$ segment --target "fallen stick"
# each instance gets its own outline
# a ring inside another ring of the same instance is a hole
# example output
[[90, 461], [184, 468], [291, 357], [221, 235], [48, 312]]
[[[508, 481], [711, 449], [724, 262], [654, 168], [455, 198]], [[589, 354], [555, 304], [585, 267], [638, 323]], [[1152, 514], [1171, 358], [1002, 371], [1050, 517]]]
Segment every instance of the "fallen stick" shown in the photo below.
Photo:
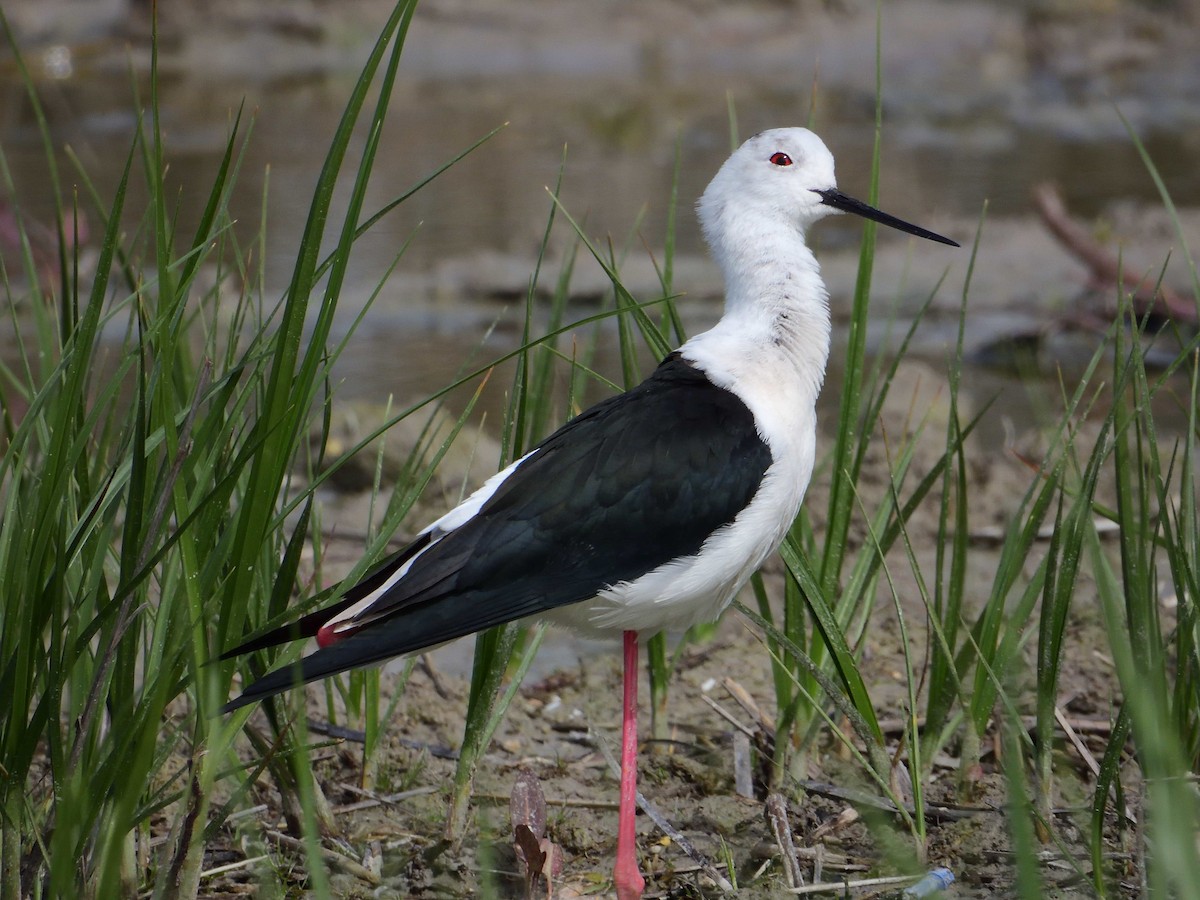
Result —
[[1185, 300], [1168, 286], [1157, 283], [1157, 277], [1152, 277], [1149, 269], [1144, 275], [1135, 274], [1136, 267], [1123, 264], [1122, 260], [1094, 239], [1090, 233], [1071, 218], [1056, 187], [1044, 182], [1033, 189], [1033, 197], [1035, 206], [1046, 227], [1061, 245], [1087, 266], [1096, 282], [1107, 285], [1122, 285], [1130, 290], [1134, 311], [1139, 317], [1152, 312], [1178, 322], [1196, 324], [1200, 321], [1195, 305]]
[[[341, 853], [319, 845], [316, 850], [326, 862], [346, 873], [377, 886], [382, 882], [380, 875], [366, 868], [355, 860]], [[281, 846], [298, 851], [306, 850], [305, 842], [277, 831], [267, 830], [264, 835]]]

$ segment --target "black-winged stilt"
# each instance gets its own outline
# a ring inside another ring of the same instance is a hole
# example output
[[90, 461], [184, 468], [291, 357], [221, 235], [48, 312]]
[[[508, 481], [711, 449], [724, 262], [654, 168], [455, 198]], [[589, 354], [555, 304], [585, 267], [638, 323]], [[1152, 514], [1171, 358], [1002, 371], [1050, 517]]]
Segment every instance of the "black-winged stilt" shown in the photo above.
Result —
[[715, 619], [766, 557], [778, 547], [798, 511], [815, 462], [816, 406], [831, 343], [827, 292], [804, 235], [809, 225], [836, 211], [854, 213], [917, 236], [957, 247], [957, 243], [849, 198], [836, 189], [833, 157], [818, 137], [804, 128], [765, 131], [747, 140], [722, 166], [697, 204], [703, 233], [726, 279], [725, 313], [716, 326], [675, 350], [641, 385], [585, 410], [434, 523], [333, 605], [231, 650], [226, 657], [304, 636], [317, 638], [318, 651], [251, 684], [227, 709], [237, 708], [302, 683], [428, 647], [511, 620], [537, 616], [589, 633], [624, 634], [624, 689], [621, 793], [614, 879], [619, 900], [636, 900], [644, 888], [635, 853], [637, 666], [639, 638]]

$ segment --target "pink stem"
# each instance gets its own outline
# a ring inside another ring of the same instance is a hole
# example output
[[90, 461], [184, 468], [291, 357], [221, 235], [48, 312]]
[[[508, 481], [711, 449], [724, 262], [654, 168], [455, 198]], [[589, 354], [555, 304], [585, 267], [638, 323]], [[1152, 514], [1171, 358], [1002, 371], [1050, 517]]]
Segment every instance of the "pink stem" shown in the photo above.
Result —
[[637, 737], [638, 634], [634, 631], [624, 631], [624, 686], [620, 797], [616, 862], [614, 872], [614, 879], [618, 900], [640, 900], [645, 884], [637, 865], [636, 844]]

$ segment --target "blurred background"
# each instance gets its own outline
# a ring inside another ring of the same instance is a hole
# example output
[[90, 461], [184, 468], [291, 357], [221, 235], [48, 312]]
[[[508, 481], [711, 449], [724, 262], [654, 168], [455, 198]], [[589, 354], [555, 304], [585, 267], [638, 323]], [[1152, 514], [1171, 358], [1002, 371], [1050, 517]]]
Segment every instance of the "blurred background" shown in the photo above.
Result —
[[[380, 206], [495, 127], [509, 123], [493, 140], [403, 206], [359, 245], [350, 287], [365, 299], [402, 241], [413, 243], [360, 336], [369, 353], [348, 355], [344, 396], [410, 395], [443, 382], [499, 316], [491, 341], [506, 341], [505, 308], [524, 295], [565, 148], [564, 204], [592, 235], [632, 249], [624, 272], [634, 293], [649, 299], [660, 290], [649, 254], [661, 255], [676, 151], [680, 160], [677, 282], [694, 332], [719, 313], [720, 281], [704, 254], [690, 207], [731, 147], [730, 108], [742, 138], [765, 127], [811, 123], [835, 152], [842, 190], [861, 196], [867, 192], [875, 105], [877, 6], [861, 0], [587, 2], [578, 0], [427, 0], [412, 25], [369, 205]], [[971, 296], [969, 350], [986, 362], [996, 334], [1022, 336], [1042, 328], [1048, 311], [1069, 310], [1090, 282], [1087, 268], [1053, 241], [1032, 212], [1031, 189], [1046, 180], [1059, 186], [1068, 207], [1117, 253], [1155, 270], [1172, 256], [1168, 279], [1187, 284], [1185, 259], [1118, 109], [1148, 148], [1191, 229], [1200, 200], [1200, 2], [1190, 0], [1027, 0], [1023, 2], [895, 0], [883, 5], [881, 43], [884, 120], [881, 208], [970, 243], [986, 202], [990, 209]], [[391, 6], [383, 0], [174, 0], [159, 5], [163, 124], [183, 228], [195, 218], [242, 101], [255, 121], [234, 210], [252, 238], [267, 196], [267, 290], [283, 288], [316, 174], [357, 71]], [[38, 84], [65, 172], [69, 146], [108, 198], [130, 145], [149, 61], [151, 12], [149, 0], [6, 0], [2, 9]], [[916, 252], [905, 238], [882, 233], [876, 283], [881, 321], [917, 307], [948, 268], [948, 285], [921, 334], [924, 353], [940, 357], [952, 336], [968, 255]], [[0, 139], [23, 209], [49, 223], [51, 199], [40, 192], [46, 165], [32, 111], [10, 50], [0, 52]], [[837, 316], [852, 287], [859, 223], [822, 223], [817, 234]], [[606, 286], [600, 270], [583, 265], [574, 286], [581, 304], [596, 303]], [[561, 259], [573, 237], [560, 227], [551, 248]], [[349, 296], [341, 304], [348, 322], [358, 308]]]

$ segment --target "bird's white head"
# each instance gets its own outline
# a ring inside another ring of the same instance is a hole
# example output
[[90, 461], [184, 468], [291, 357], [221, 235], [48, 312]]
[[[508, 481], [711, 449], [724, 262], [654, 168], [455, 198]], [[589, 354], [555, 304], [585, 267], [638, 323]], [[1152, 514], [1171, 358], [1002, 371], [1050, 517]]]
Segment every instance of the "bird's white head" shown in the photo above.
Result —
[[719, 234], [727, 234], [743, 216], [753, 216], [767, 227], [797, 228], [803, 233], [810, 224], [835, 210], [823, 203], [819, 191], [836, 189], [833, 155], [815, 134], [805, 128], [782, 128], [761, 132], [744, 143], [725, 161], [698, 202], [699, 217], [707, 239], [714, 245]]
[[887, 214], [837, 191], [833, 156], [819, 137], [806, 128], [793, 127], [768, 130], [755, 135], [740, 146], [721, 167], [699, 200], [697, 208], [702, 228], [711, 247], [721, 256], [730, 240], [736, 241], [750, 233], [779, 229], [798, 232], [802, 236], [809, 226], [824, 216], [838, 212], [850, 212], [918, 236], [956, 246], [955, 242]]

